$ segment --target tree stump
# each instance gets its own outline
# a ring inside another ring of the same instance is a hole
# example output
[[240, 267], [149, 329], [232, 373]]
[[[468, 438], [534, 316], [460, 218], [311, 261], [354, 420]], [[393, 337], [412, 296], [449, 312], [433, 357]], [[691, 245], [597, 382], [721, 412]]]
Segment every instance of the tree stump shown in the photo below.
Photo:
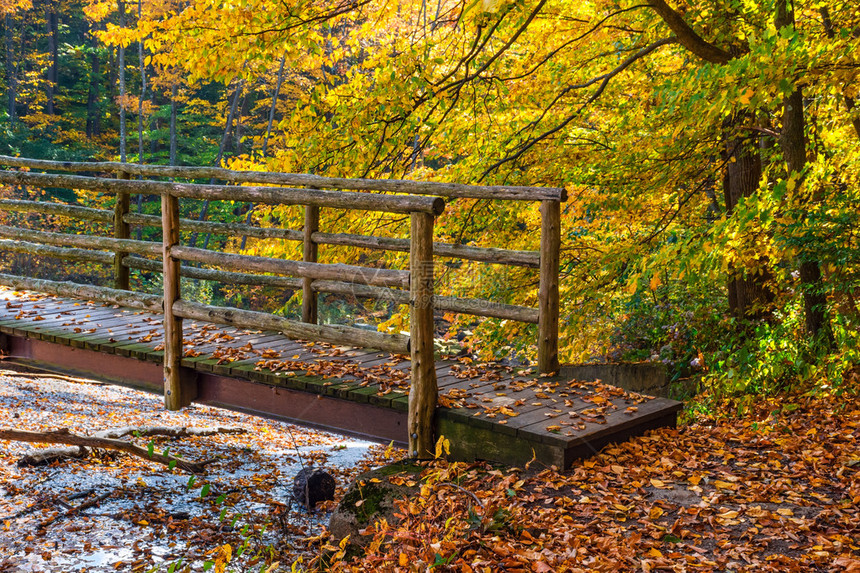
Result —
[[293, 495], [296, 500], [308, 510], [313, 509], [317, 503], [334, 499], [335, 485], [335, 481], [333, 477], [323, 469], [315, 468], [309, 466], [300, 470], [294, 479], [293, 486]]

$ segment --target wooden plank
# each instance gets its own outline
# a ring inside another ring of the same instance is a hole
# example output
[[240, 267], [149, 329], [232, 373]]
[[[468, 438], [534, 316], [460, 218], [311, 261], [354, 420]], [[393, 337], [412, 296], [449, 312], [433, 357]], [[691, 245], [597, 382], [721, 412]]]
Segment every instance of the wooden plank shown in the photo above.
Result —
[[[104, 315], [93, 317], [86, 322], [68, 326], [61, 326], [59, 331], [55, 328], [50, 332], [51, 338], [55, 340], [64, 339], [69, 345], [79, 348], [86, 348], [92, 350], [101, 350], [102, 346], [108, 344], [113, 335], [109, 330], [111, 325], [124, 326], [127, 320], [123, 317], [117, 317], [112, 312]], [[81, 329], [77, 333], [75, 329]]]
[[[0, 320], [0, 324], [10, 327], [20, 327], [26, 325], [27, 329], [31, 328], [33, 323], [33, 317], [28, 313], [41, 312], [41, 309], [23, 305], [17, 306], [8, 308]], [[53, 308], [47, 308], [39, 315], [44, 319], [38, 322], [55, 322], [65, 316], [61, 308], [51, 309]]]
[[141, 324], [128, 320], [127, 316], [126, 323], [122, 326], [109, 329], [108, 333], [110, 336], [106, 342], [99, 344], [99, 350], [113, 354], [120, 354], [119, 350], [119, 346], [136, 341], [140, 332]]
[[[619, 408], [610, 412], [605, 416], [605, 423], [585, 422], [585, 428], [571, 432], [571, 437], [546, 430], [547, 422], [537, 422], [529, 426], [525, 426], [520, 429], [523, 434], [531, 434], [537, 436], [545, 443], [565, 443], [567, 448], [576, 443], [596, 442], [603, 437], [621, 433], [653, 418], [669, 412], [677, 412], [681, 407], [682, 403], [660, 398], [655, 398], [639, 403], [626, 402], [620, 398], [612, 401]], [[638, 409], [634, 412], [627, 412], [627, 406], [633, 406]]]
[[[71, 341], [70, 336], [78, 334], [86, 335], [85, 331], [96, 327], [90, 325], [90, 319], [105, 320], [113, 317], [113, 310], [104, 308], [87, 308], [68, 315], [62, 314], [40, 321], [29, 321], [28, 330], [38, 334], [41, 339], [53, 341], [60, 337]], [[80, 332], [75, 332], [76, 327]]]

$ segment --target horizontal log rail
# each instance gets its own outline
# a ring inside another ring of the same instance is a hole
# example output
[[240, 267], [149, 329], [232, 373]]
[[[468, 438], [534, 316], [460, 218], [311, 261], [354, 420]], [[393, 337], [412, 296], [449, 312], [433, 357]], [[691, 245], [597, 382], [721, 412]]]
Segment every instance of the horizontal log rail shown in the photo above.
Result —
[[408, 287], [409, 283], [409, 272], [405, 271], [364, 267], [342, 264], [328, 264], [225, 253], [192, 247], [178, 246], [171, 247], [171, 256], [178, 260], [201, 263], [234, 270], [283, 274], [291, 276], [318, 279], [342, 280], [366, 285]]
[[145, 180], [132, 180], [10, 171], [0, 171], [0, 183], [11, 185], [27, 185], [45, 188], [58, 188], [79, 189], [112, 193], [129, 193], [155, 195], [169, 195], [173, 197], [209, 200], [225, 200], [280, 205], [311, 205], [322, 207], [407, 214], [414, 212], [420, 212], [435, 215], [441, 214], [444, 208], [444, 200], [438, 197], [389, 195], [361, 192], [348, 192], [298, 188], [213, 185], [165, 182]]
[[18, 240], [0, 239], [0, 250], [54, 258], [58, 259], [85, 262], [91, 262], [112, 265], [114, 261], [114, 254], [111, 252], [86, 249], [63, 247], [58, 247]]
[[567, 201], [567, 194], [565, 188], [545, 187], [498, 186], [481, 186], [450, 183], [387, 179], [380, 180], [326, 177], [319, 175], [230, 170], [216, 167], [193, 167], [146, 165], [112, 162], [67, 162], [27, 159], [0, 155], [0, 165], [69, 172], [96, 172], [126, 173], [133, 175], [194, 179], [219, 179], [223, 181], [309, 187], [361, 191], [379, 191], [408, 194], [431, 195], [440, 197], [525, 201]]
[[[479, 299], [434, 295], [434, 307], [439, 310], [471, 315], [503, 319], [538, 324], [538, 309], [500, 303]], [[182, 277], [231, 284], [266, 286], [299, 290], [303, 287], [301, 279], [281, 276], [245, 273], [184, 266], [179, 270]], [[68, 260], [99, 263], [109, 265], [114, 263], [113, 252], [63, 247], [55, 247], [22, 241], [0, 240], [0, 250], [30, 254]], [[403, 290], [332, 280], [313, 280], [312, 287], [315, 292], [337, 294], [385, 301], [400, 305], [409, 305], [409, 293]], [[162, 273], [162, 261], [134, 256], [123, 257], [125, 267]]]
[[22, 229], [4, 225], [0, 225], [0, 237], [58, 246], [97, 249], [103, 249], [145, 255], [156, 255], [161, 253], [161, 246], [156, 243], [131, 239], [119, 239], [87, 235], [77, 235]]
[[409, 354], [409, 337], [398, 334], [389, 334], [365, 330], [360, 328], [336, 325], [324, 325], [310, 324], [260, 312], [212, 306], [178, 299], [173, 305], [174, 314], [182, 318], [211, 322], [247, 328], [278, 331], [294, 339], [318, 341], [336, 344], [344, 344], [369, 348], [375, 348], [397, 354]]
[[[534, 308], [498, 303], [481, 299], [474, 299], [458, 297], [433, 295], [434, 309], [477, 316], [497, 318], [535, 324], [538, 324], [539, 310]], [[396, 304], [409, 304], [409, 292], [381, 287], [367, 286], [327, 280], [317, 280], [312, 283], [312, 288], [316, 291], [392, 302]]]
[[[260, 227], [238, 223], [226, 223], [211, 221], [204, 221], [180, 218], [180, 226], [183, 231], [189, 231], [229, 236], [246, 236], [264, 239], [281, 239], [295, 241], [302, 241], [302, 235], [300, 231], [270, 227]], [[130, 213], [124, 216], [124, 221], [132, 225], [160, 227], [161, 220], [159, 216]]]
[[[181, 276], [193, 279], [220, 282], [224, 284], [237, 284], [257, 286], [269, 286], [296, 290], [301, 288], [302, 284], [301, 279], [272, 275], [266, 275], [246, 273], [182, 266], [180, 270]], [[163, 264], [161, 260], [146, 259], [141, 257], [130, 256], [123, 258], [123, 264], [130, 268], [163, 273]]]
[[45, 201], [11, 200], [0, 200], [0, 210], [11, 212], [35, 212], [43, 214], [65, 216], [86, 221], [113, 222], [114, 216], [112, 211], [79, 206], [62, 204]]
[[[203, 221], [181, 218], [180, 225], [183, 230], [232, 236], [248, 236], [258, 238], [272, 238], [299, 241], [303, 239], [301, 231], [271, 227], [262, 227], [233, 223], [225, 223], [209, 221]], [[114, 222], [114, 211], [40, 201], [8, 200], [0, 200], [0, 210], [12, 212], [31, 212], [65, 216], [82, 220], [104, 222]], [[142, 226], [161, 227], [161, 217], [154, 215], [128, 213], [123, 216], [124, 222], [133, 225]]]
[[163, 308], [163, 300], [161, 296], [91, 285], [82, 284], [69, 281], [53, 281], [0, 273], [0, 285], [19, 290], [29, 290], [72, 298], [83, 299], [157, 313], [161, 313]]
[[[434, 256], [463, 259], [495, 264], [539, 269], [540, 255], [537, 251], [514, 250], [434, 242]], [[180, 229], [196, 232], [270, 239], [280, 239], [300, 242], [304, 240], [303, 233], [297, 230], [255, 226], [238, 223], [225, 223], [181, 218]], [[1, 200], [0, 210], [19, 212], [38, 212], [72, 217], [92, 221], [109, 222], [113, 220], [112, 211], [38, 201]], [[312, 240], [318, 244], [346, 246], [398, 252], [409, 252], [409, 239], [391, 238], [342, 233], [313, 232]], [[130, 213], [123, 216], [123, 220], [132, 225], [160, 227], [161, 220], [160, 216]]]
[[[540, 259], [538, 251], [523, 251], [433, 242], [434, 256], [472, 260], [482, 262], [525, 267], [538, 268]], [[410, 245], [408, 239], [388, 238], [351, 234], [314, 232], [312, 238], [316, 243], [323, 244], [360, 247], [381, 250], [403, 252], [409, 252]]]

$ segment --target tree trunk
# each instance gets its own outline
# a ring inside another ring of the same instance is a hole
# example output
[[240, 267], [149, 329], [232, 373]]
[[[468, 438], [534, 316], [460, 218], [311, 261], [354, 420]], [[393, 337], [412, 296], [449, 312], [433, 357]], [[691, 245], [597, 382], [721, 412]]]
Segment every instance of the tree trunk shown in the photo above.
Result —
[[114, 104], [116, 104], [118, 78], [117, 54], [119, 50], [109, 49], [108, 54], [108, 62], [107, 69], [109, 77], [108, 86], [108, 100]]
[[234, 151], [237, 156], [242, 154], [242, 119], [247, 113], [246, 107], [250, 100], [248, 94], [244, 94], [240, 104], [237, 109], [237, 114], [235, 118], [234, 141]]
[[[124, 163], [127, 161], [126, 146], [126, 112], [124, 102], [126, 94], [125, 73], [125, 48], [120, 45], [118, 58], [120, 102], [119, 108], [120, 124], [120, 161]], [[119, 23], [120, 27], [125, 27], [125, 4], [123, 0], [119, 0]]]
[[[144, 164], [144, 152], [143, 129], [144, 122], [143, 113], [143, 103], [146, 92], [146, 74], [145, 65], [144, 46], [141, 38], [138, 45], [139, 51], [139, 68], [141, 80], [141, 90], [138, 105], [138, 164]], [[138, 0], [138, 21], [140, 21], [142, 14], [142, 0]], [[138, 201], [140, 205], [140, 197]]]
[[176, 99], [177, 97], [178, 87], [175, 83], [172, 87], [171, 96], [170, 121], [169, 164], [174, 167], [177, 163], [177, 103]]
[[285, 55], [283, 55], [280, 61], [278, 74], [275, 88], [272, 99], [267, 126], [261, 151], [262, 156], [266, 157], [268, 143], [276, 110], [276, 107], [283, 81], [283, 74], [285, 62]]
[[47, 114], [52, 115], [55, 113], [55, 95], [58, 85], [58, 19], [57, 6], [52, 2], [47, 4], [45, 9], [46, 29], [48, 40], [50, 63], [47, 73], [47, 101], [46, 110]]
[[[818, 261], [811, 256], [800, 253], [799, 271], [804, 303], [805, 323], [806, 330], [809, 335], [824, 342], [828, 347], [833, 348], [835, 344], [827, 313], [827, 295]], [[792, 93], [785, 98], [783, 105], [782, 130], [779, 137], [779, 142], [786, 164], [789, 177], [797, 179], [797, 188], [801, 185], [807, 160], [805, 132], [805, 121], [802, 88], [798, 85]], [[777, 29], [794, 27], [795, 23], [793, 10], [787, 5], [786, 0], [778, 0], [775, 21]], [[809, 201], [815, 203], [821, 201], [820, 193], [814, 193]]]
[[4, 18], [5, 32], [5, 46], [6, 56], [5, 61], [8, 104], [7, 112], [9, 117], [10, 125], [14, 125], [17, 118], [17, 83], [14, 52], [14, 38], [13, 19], [11, 15], [7, 13]]
[[[215, 162], [216, 166], [220, 166], [229, 138], [234, 118], [236, 116], [238, 105], [244, 86], [244, 80], [239, 79], [231, 104], [226, 122], [225, 129], [219, 147], [218, 153]], [[206, 217], [209, 205], [209, 201], [205, 199], [198, 220], [203, 221]], [[194, 232], [189, 239], [189, 246], [194, 247], [197, 241], [198, 233]], [[210, 179], [210, 184], [214, 182]]]
[[[726, 208], [727, 214], [731, 214], [742, 198], [751, 196], [757, 191], [762, 175], [762, 163], [755, 139], [734, 135], [728, 139], [724, 153], [726, 166], [723, 183]], [[748, 273], [743, 269], [730, 268], [731, 275], [728, 282], [729, 311], [736, 316], [750, 318], [765, 318], [771, 314], [770, 304], [773, 300], [773, 293], [769, 286], [771, 275], [766, 269], [766, 261], [762, 264], [763, 272]], [[745, 117], [740, 117], [735, 122], [741, 122]]]
[[90, 56], [91, 73], [87, 104], [87, 111], [86, 134], [88, 139], [100, 135], [100, 124], [99, 95], [101, 79], [101, 74], [100, 59], [97, 47], [97, 40], [94, 39], [94, 43]]
[[[829, 10], [826, 6], [821, 6], [819, 9], [822, 19], [822, 21], [827, 37], [831, 39], [835, 38], [835, 32]], [[849, 112], [850, 117], [856, 103], [855, 99], [843, 93], [843, 97], [847, 111]], [[860, 137], [860, 117], [853, 116], [850, 120], [857, 136]]]

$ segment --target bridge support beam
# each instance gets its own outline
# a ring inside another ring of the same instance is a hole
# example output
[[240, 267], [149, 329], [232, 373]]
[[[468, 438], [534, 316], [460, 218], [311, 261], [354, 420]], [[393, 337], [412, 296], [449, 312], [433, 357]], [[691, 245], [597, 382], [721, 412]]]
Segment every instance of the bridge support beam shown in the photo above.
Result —
[[[312, 235], [319, 230], [320, 211], [318, 206], [305, 205], [305, 220], [303, 230], [303, 261], [315, 263], [318, 262], [318, 244], [313, 240]], [[318, 293], [312, 289], [313, 278], [304, 277], [302, 280], [302, 321], [306, 323], [318, 324]]]
[[[116, 196], [116, 201], [114, 211], [114, 238], [119, 239], [130, 239], [130, 226], [125, 220], [125, 216], [129, 214], [130, 200], [130, 193], [119, 192]], [[114, 288], [124, 290], [130, 290], [130, 281], [129, 268], [123, 264], [123, 260], [129, 253], [118, 251], [114, 253]], [[127, 180], [131, 177], [128, 173], [122, 172], [117, 174], [117, 178]]]
[[171, 251], [179, 242], [179, 209], [178, 198], [166, 193], [162, 195], [163, 261], [164, 363], [164, 393], [165, 407], [169, 410], [178, 410], [190, 404], [193, 398], [193, 385], [183, 381], [181, 362], [183, 353], [182, 342], [182, 318], [174, 314], [173, 304], [181, 298], [180, 261], [171, 257]]
[[434, 343], [433, 294], [433, 238], [434, 216], [430, 214], [413, 212], [411, 216], [410, 275], [410, 331], [411, 383], [408, 406], [409, 452], [413, 457], [432, 458], [434, 453], [434, 415], [436, 410], [438, 389], [435, 368]]
[[538, 369], [541, 374], [557, 372], [560, 368], [558, 352], [560, 297], [559, 293], [560, 249], [560, 201], [543, 200], [540, 207], [541, 215], [540, 265], [538, 342]]

